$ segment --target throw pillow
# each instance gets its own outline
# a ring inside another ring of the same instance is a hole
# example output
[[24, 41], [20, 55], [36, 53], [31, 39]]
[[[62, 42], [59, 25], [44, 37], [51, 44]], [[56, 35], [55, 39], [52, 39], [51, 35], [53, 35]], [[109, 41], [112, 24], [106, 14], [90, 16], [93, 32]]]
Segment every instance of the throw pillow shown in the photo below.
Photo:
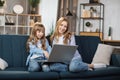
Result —
[[0, 69], [3, 70], [7, 67], [8, 67], [8, 63], [4, 60], [1, 58], [0, 59]]
[[110, 64], [110, 61], [111, 55], [114, 49], [114, 47], [109, 45], [103, 44], [98, 44], [98, 46], [95, 54], [92, 61], [92, 64], [101, 63], [108, 65]]

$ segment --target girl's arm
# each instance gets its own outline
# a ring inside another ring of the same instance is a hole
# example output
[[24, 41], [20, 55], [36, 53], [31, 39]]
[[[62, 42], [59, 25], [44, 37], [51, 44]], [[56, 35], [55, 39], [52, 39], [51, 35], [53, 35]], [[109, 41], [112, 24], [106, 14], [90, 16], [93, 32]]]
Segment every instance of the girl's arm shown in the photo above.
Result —
[[39, 53], [43, 53], [43, 50], [42, 50], [35, 45], [32, 44], [32, 42], [29, 42], [29, 53], [30, 53], [28, 57], [27, 56], [26, 67], [28, 65], [30, 58], [34, 52], [35, 53], [38, 52]]
[[28, 52], [33, 53], [43, 53], [43, 50], [39, 48], [35, 45], [30, 42], [29, 41], [29, 45], [30, 51]]
[[44, 51], [44, 54], [46, 58], [49, 58], [49, 55], [51, 51], [51, 46], [49, 44], [47, 38], [46, 41], [46, 51]]
[[49, 54], [50, 54], [51, 50], [51, 46], [49, 44], [47, 38], [46, 40], [46, 47]]
[[49, 53], [47, 51], [43, 51], [44, 54], [47, 59], [49, 58]]
[[76, 45], [75, 38], [75, 36], [73, 35], [71, 35], [70, 42], [69, 44], [72, 45]]
[[[68, 44], [72, 45], [76, 45], [75, 37], [76, 36], [72, 35], [70, 41], [70, 43]], [[80, 53], [78, 51], [77, 49], [74, 55], [73, 59], [80, 58], [81, 58], [82, 61], [82, 59]]]

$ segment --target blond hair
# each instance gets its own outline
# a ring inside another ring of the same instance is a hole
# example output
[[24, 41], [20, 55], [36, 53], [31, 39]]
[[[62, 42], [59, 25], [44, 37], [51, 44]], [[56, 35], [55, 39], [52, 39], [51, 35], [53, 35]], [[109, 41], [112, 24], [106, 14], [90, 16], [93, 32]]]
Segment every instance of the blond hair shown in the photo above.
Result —
[[36, 35], [36, 31], [42, 31], [44, 33], [42, 38], [40, 39], [42, 44], [42, 49], [45, 50], [46, 50], [46, 45], [45, 44], [46, 40], [45, 35], [45, 28], [43, 24], [39, 23], [35, 23], [32, 29], [29, 37], [27, 41], [27, 52], [29, 49], [29, 42], [32, 42], [32, 44], [36, 45], [38, 40], [37, 36]]
[[68, 31], [69, 27], [69, 21], [66, 19], [68, 18], [62, 17], [57, 21], [56, 27], [54, 32], [51, 36], [50, 38], [51, 42], [52, 42], [54, 38], [55, 38], [58, 43], [59, 39], [58, 39], [60, 35], [59, 34], [59, 30], [58, 32], [59, 27], [63, 21], [67, 22], [67, 29], [64, 34], [64, 38], [63, 42], [64, 44], [68, 44], [68, 40], [69, 40], [71, 36], [71, 32]]

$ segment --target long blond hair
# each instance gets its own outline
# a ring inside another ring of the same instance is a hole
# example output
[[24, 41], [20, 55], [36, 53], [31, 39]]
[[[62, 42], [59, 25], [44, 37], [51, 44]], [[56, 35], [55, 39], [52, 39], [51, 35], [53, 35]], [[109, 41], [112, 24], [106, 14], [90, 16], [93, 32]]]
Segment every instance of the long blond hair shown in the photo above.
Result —
[[36, 31], [42, 31], [44, 33], [41, 39], [40, 39], [42, 44], [41, 48], [45, 50], [46, 50], [46, 45], [45, 44], [46, 40], [45, 35], [45, 28], [43, 24], [37, 23], [33, 26], [33, 27], [31, 31], [30, 35], [27, 41], [27, 51], [29, 51], [29, 42], [32, 42], [32, 44], [36, 45], [38, 40], [38, 38], [36, 36]]
[[63, 17], [61, 17], [57, 22], [55, 30], [53, 34], [52, 34], [50, 38], [50, 39], [52, 43], [54, 38], [57, 40], [55, 41], [59, 41], [59, 39], [58, 39], [60, 35], [59, 34], [59, 30], [58, 32], [59, 28], [59, 27], [63, 21], [67, 22], [67, 29], [64, 33], [64, 38], [63, 42], [64, 44], [68, 44], [68, 40], [69, 40], [71, 36], [71, 32], [69, 32], [69, 20], [68, 22], [67, 18]]

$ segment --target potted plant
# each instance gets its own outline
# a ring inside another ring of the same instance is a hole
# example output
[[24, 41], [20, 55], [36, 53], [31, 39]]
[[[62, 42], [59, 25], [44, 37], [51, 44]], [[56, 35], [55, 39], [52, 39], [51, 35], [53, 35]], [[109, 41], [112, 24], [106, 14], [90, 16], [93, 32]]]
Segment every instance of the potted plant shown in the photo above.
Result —
[[54, 25], [52, 23], [52, 26], [50, 30], [50, 33], [47, 35], [51, 36], [53, 34], [54, 30]]
[[4, 13], [4, 9], [3, 8], [5, 1], [6, 0], [0, 0], [0, 13]]
[[0, 7], [4, 7], [3, 6], [5, 2], [4, 0], [0, 0]]
[[40, 0], [29, 0], [29, 1], [31, 8], [31, 14], [35, 14], [36, 13], [36, 9], [38, 5], [40, 2]]
[[108, 40], [111, 40], [112, 39], [111, 35], [112, 31], [112, 29], [113, 28], [109, 27], [108, 34]]
[[99, 0], [89, 0], [89, 3], [99, 3]]
[[86, 22], [85, 24], [87, 28], [87, 32], [90, 32], [91, 24], [90, 22]]

